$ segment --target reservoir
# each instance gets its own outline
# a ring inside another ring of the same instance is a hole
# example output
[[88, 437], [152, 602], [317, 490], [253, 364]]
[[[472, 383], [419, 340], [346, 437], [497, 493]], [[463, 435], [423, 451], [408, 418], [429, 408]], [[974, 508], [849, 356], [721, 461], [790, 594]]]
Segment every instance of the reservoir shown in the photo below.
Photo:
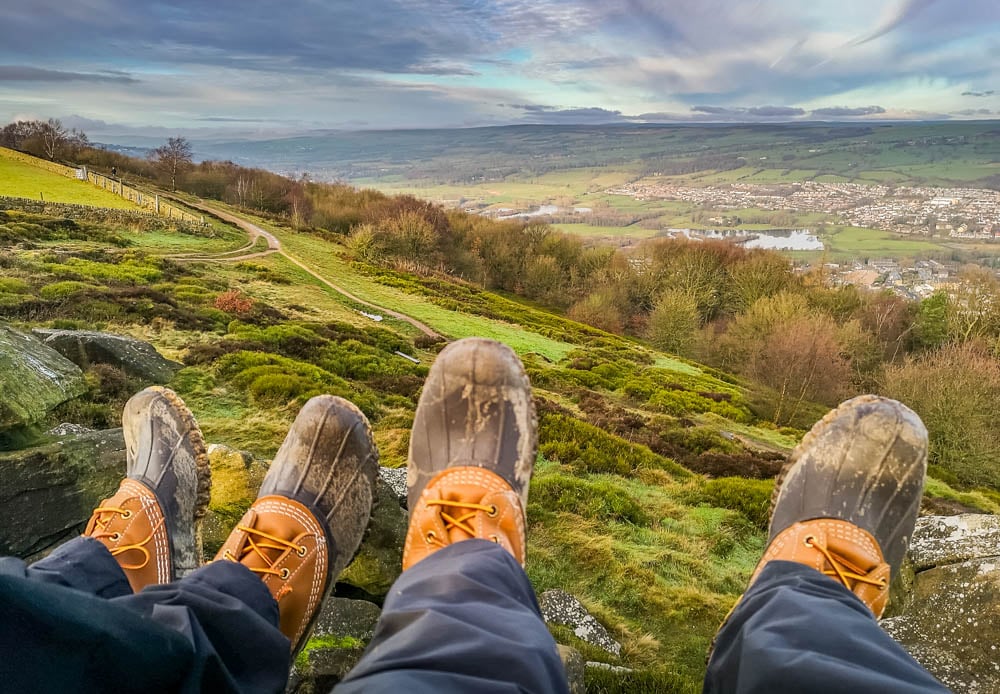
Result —
[[740, 230], [711, 230], [669, 229], [666, 234], [670, 236], [683, 236], [693, 239], [709, 239], [732, 240], [748, 248], [754, 248], [776, 250], [812, 251], [825, 249], [823, 243], [813, 232], [805, 229], [795, 230], [768, 230], [762, 231]]

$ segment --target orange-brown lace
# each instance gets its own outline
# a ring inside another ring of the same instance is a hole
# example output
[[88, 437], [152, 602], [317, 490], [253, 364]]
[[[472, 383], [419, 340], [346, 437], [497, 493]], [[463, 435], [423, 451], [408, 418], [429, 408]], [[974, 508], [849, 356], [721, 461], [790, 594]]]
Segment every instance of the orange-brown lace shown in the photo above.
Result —
[[[286, 567], [279, 570], [273, 568], [279, 557], [287, 551], [293, 551], [299, 556], [305, 556], [308, 548], [304, 545], [298, 545], [292, 542], [248, 526], [238, 525], [237, 529], [245, 533], [247, 538], [238, 558], [227, 549], [224, 553], [224, 558], [233, 561], [240, 562], [253, 552], [267, 565], [262, 567], [247, 566], [250, 570], [258, 574], [275, 575], [282, 579], [289, 579], [289, 569]], [[265, 552], [269, 550], [278, 552], [273, 559]], [[290, 585], [286, 592], [291, 592]]]
[[815, 536], [807, 536], [804, 541], [806, 545], [819, 551], [826, 559], [832, 569], [826, 569], [822, 572], [828, 576], [837, 578], [848, 590], [853, 590], [855, 583], [863, 583], [883, 588], [887, 583], [886, 578], [873, 579], [864, 573], [860, 573], [861, 569], [828, 549], [817, 542]]
[[[477, 512], [484, 512], [491, 517], [496, 517], [498, 510], [496, 505], [486, 505], [467, 502], [453, 501], [440, 499], [427, 501], [426, 506], [441, 506], [440, 515], [445, 524], [445, 530], [460, 529], [471, 537], [476, 537], [476, 530], [467, 522], [475, 517]], [[428, 531], [426, 541], [444, 548], [448, 543], [438, 538], [434, 531]], [[468, 511], [456, 517], [445, 511], [445, 507], [450, 507], [454, 509], [465, 509]], [[491, 537], [494, 542], [499, 538]]]
[[[126, 521], [133, 515], [133, 511], [116, 507], [99, 507], [94, 510], [95, 522], [95, 530], [100, 529], [89, 536], [99, 540], [107, 538], [112, 542], [118, 542], [122, 536], [120, 532], [108, 532], [108, 526], [116, 514]], [[152, 540], [155, 533], [163, 522], [162, 518], [152, 529], [149, 536], [137, 543], [125, 545], [119, 545], [110, 551], [111, 555], [115, 557], [133, 550], [141, 552], [144, 558], [140, 564], [129, 564], [119, 563], [124, 570], [136, 570], [144, 568], [149, 562], [151, 558], [150, 551], [144, 546]]]

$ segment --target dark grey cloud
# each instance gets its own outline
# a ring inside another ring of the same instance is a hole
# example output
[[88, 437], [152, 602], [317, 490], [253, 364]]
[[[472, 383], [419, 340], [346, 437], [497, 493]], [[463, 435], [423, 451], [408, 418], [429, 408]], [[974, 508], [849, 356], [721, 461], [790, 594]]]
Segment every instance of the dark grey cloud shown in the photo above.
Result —
[[980, 108], [978, 109], [964, 109], [956, 112], [956, 115], [967, 116], [965, 117], [978, 116], [987, 116], [994, 115], [994, 111], [986, 108]]
[[760, 118], [792, 118], [805, 115], [806, 111], [802, 108], [783, 106], [727, 107], [704, 105], [691, 106], [691, 111], [696, 113], [735, 118], [741, 117]]
[[811, 111], [811, 115], [815, 117], [832, 117], [836, 118], [843, 117], [855, 117], [882, 114], [886, 113], [886, 109], [881, 106], [874, 105], [863, 107], [831, 107], [815, 109]]
[[503, 108], [505, 108], [520, 110], [528, 112], [540, 112], [557, 110], [555, 107], [551, 106], [536, 104], [510, 104], [502, 103], [497, 105]]
[[748, 108], [746, 112], [751, 116], [766, 117], [792, 117], [805, 115], [805, 110], [801, 108], [793, 107], [765, 106]]
[[632, 119], [625, 116], [619, 111], [606, 109], [598, 107], [586, 107], [555, 110], [531, 111], [522, 119], [526, 122], [543, 124], [548, 123], [552, 124], [563, 123], [600, 124], [626, 122]]
[[982, 97], [986, 97], [993, 96], [997, 92], [994, 90], [988, 90], [986, 91], [968, 91], [962, 92], [961, 96]]
[[138, 82], [138, 80], [123, 72], [117, 71], [103, 71], [91, 73], [57, 70], [21, 65], [0, 65], [0, 82], [102, 82], [128, 84]]

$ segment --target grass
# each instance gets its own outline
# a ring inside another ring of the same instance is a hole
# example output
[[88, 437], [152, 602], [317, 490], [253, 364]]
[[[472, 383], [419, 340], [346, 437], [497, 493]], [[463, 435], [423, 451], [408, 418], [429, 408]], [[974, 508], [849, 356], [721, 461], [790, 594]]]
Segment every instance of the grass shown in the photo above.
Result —
[[557, 361], [573, 350], [573, 345], [526, 330], [515, 324], [452, 311], [394, 288], [380, 284], [355, 272], [338, 254], [343, 249], [314, 237], [273, 229], [289, 253], [300, 259], [306, 259], [310, 267], [333, 279], [335, 283], [359, 297], [376, 304], [402, 312], [427, 324], [435, 330], [453, 339], [470, 336], [487, 337], [505, 342], [520, 354], [536, 353]]
[[42, 198], [48, 202], [59, 202], [121, 209], [138, 210], [139, 206], [121, 197], [96, 187], [89, 183], [64, 176], [31, 163], [32, 159], [0, 147], [0, 195], [38, 200]]
[[945, 250], [940, 243], [930, 240], [872, 229], [857, 227], [837, 227], [821, 237], [829, 253], [835, 257], [856, 257], [860, 255], [895, 256], [939, 252]]

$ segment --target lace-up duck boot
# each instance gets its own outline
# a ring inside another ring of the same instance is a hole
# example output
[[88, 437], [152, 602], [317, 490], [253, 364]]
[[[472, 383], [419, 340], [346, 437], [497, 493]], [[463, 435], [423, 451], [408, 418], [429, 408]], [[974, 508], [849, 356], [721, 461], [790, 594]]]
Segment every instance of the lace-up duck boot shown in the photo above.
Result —
[[442, 351], [430, 371], [417, 408], [410, 442], [408, 468], [408, 505], [410, 518], [402, 565], [405, 570], [441, 548], [465, 539], [480, 538], [499, 543], [523, 565], [526, 551], [525, 512], [529, 484], [537, 449], [537, 424], [529, 381], [520, 360], [509, 347], [491, 340], [470, 337], [451, 344]]
[[220, 549], [216, 559], [237, 561], [259, 575], [279, 605], [280, 629], [290, 639], [293, 656], [302, 647], [326, 597], [331, 591], [338, 575], [356, 555], [371, 517], [379, 461], [368, 420], [353, 404], [339, 397], [324, 395], [310, 399], [299, 413], [276, 456], [254, 502]]
[[918, 514], [926, 470], [928, 442], [927, 431], [917, 414], [897, 401], [868, 394], [846, 401], [819, 421], [796, 448], [778, 479], [773, 496], [768, 546], [751, 579], [751, 585], [767, 563], [774, 560], [798, 562], [814, 568], [852, 591], [870, 608], [875, 616], [880, 618], [888, 602], [890, 580], [902, 562]]
[[209, 460], [201, 433], [192, 415], [179, 397], [170, 389], [154, 386], [141, 391], [126, 403], [122, 417], [127, 459], [126, 476], [115, 495], [102, 501], [89, 520], [84, 533], [106, 545], [124, 571], [133, 591], [138, 592], [147, 585], [167, 583], [185, 575], [199, 566], [202, 555], [200, 521], [208, 507], [211, 482]]

